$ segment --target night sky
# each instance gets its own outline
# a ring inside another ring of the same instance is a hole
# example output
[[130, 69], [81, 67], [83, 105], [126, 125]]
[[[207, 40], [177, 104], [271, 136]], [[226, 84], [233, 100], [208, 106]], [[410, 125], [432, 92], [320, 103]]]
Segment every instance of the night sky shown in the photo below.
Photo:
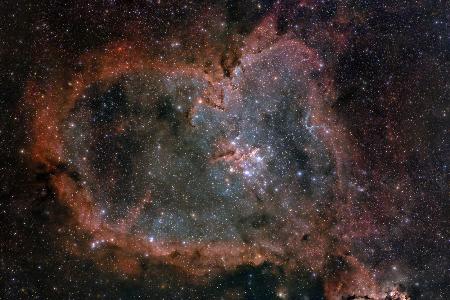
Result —
[[3, 1], [0, 5], [0, 154], [0, 299], [374, 299], [379, 300], [450, 299], [450, 164], [450, 4], [446, 1], [317, 1], [311, 0], [105, 1]]

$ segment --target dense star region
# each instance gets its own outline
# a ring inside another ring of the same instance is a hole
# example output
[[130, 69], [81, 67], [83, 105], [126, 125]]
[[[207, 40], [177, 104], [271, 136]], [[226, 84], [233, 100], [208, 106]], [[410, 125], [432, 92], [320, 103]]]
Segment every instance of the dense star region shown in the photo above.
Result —
[[389, 300], [450, 298], [448, 217], [449, 99], [450, 42], [448, 4], [442, 1], [391, 2], [339, 1], [251, 1], [145, 1], [127, 4], [118, 1], [82, 2], [5, 3], [8, 15], [3, 44], [2, 91], [4, 99], [2, 142], [2, 193], [7, 200], [2, 205], [1, 298], [10, 299], [364, 299]]

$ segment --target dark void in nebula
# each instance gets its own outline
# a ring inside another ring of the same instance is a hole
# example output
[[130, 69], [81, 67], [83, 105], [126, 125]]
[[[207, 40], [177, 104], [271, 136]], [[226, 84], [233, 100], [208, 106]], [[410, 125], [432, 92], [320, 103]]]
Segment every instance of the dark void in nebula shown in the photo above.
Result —
[[361, 1], [147, 1], [132, 3], [109, 1], [74, 3], [57, 1], [53, 3], [12, 3], [6, 33], [4, 56], [4, 130], [3, 194], [11, 201], [3, 203], [2, 294], [5, 299], [363, 299], [445, 299], [449, 298], [448, 175], [449, 54], [448, 5], [443, 2], [370, 3]]

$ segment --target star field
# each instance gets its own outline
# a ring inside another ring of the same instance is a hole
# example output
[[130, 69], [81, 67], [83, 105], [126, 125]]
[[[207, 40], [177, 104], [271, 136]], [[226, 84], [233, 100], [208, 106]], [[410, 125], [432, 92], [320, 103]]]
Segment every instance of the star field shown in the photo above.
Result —
[[2, 42], [2, 128], [2, 194], [5, 200], [1, 205], [0, 298], [11, 299], [380, 299], [445, 299], [449, 298], [448, 195], [449, 34], [448, 5], [442, 1], [391, 2], [371, 3], [364, 1], [251, 1], [146, 1], [131, 3], [116, 1], [82, 2], [5, 3], [8, 14]]

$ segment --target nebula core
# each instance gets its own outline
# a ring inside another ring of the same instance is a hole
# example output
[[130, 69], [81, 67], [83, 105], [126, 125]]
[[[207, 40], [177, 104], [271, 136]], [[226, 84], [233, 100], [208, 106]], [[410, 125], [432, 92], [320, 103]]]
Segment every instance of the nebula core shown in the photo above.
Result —
[[[449, 56], [448, 6], [444, 2], [388, 3], [369, 4], [356, 1], [200, 1], [196, 2], [152, 1], [129, 3], [107, 1], [95, 3], [35, 3], [11, 4], [12, 18], [7, 31], [13, 52], [5, 55], [5, 95], [12, 99], [5, 107], [4, 165], [5, 183], [3, 191], [12, 201], [4, 205], [5, 232], [2, 237], [2, 295], [7, 299], [29, 298], [70, 299], [387, 299], [447, 299], [449, 282], [448, 213], [448, 172]], [[29, 21], [32, 28], [12, 27]]]

